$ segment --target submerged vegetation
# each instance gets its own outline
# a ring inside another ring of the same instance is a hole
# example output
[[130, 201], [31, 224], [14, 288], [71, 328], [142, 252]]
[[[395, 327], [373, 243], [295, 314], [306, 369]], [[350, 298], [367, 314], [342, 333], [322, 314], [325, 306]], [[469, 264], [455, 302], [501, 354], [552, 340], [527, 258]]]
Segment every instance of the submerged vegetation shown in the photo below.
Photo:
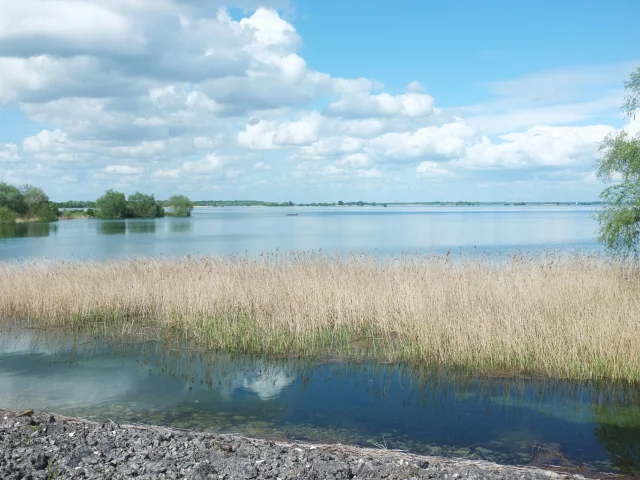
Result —
[[404, 256], [390, 260], [366, 256], [336, 257], [293, 253], [289, 255], [264, 255], [257, 258], [235, 257], [221, 258], [145, 259], [99, 263], [0, 263], [0, 318], [28, 319], [39, 327], [94, 331], [104, 335], [186, 340], [199, 348], [281, 356], [361, 358], [464, 369], [468, 371], [505, 375], [540, 375], [560, 378], [640, 381], [640, 351], [636, 345], [640, 334], [640, 277], [637, 265], [595, 256], [517, 255], [501, 260], [475, 257]]

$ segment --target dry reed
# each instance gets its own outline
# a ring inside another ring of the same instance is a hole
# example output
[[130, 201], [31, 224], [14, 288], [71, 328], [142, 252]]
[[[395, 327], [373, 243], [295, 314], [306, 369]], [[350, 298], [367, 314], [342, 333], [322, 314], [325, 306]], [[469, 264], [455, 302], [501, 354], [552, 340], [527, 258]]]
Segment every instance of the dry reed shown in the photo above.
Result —
[[104, 333], [135, 334], [148, 327], [159, 336], [186, 338], [197, 347], [273, 355], [344, 355], [365, 353], [372, 359], [463, 368], [474, 371], [511, 374], [531, 373], [562, 378], [640, 381], [640, 275], [636, 266], [593, 256], [513, 256], [503, 261], [474, 257], [403, 257], [387, 260], [360, 255], [343, 258], [307, 254], [221, 258], [143, 259], [97, 263], [0, 263], [0, 318], [27, 318], [44, 327], [90, 328]]

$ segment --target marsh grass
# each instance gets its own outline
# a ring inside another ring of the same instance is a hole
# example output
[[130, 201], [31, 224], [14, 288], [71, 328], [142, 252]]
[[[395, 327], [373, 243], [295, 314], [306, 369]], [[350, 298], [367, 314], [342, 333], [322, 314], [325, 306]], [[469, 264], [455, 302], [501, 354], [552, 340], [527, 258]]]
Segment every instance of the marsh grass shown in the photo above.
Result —
[[547, 254], [538, 256], [518, 255], [497, 259], [469, 256], [402, 256], [388, 260], [368, 256], [332, 257], [318, 254], [294, 253], [287, 255], [263, 255], [259, 257], [189, 257], [178, 259], [143, 259], [91, 263], [0, 263], [0, 317], [28, 319], [36, 327], [88, 330], [98, 335], [121, 337], [145, 336], [151, 339], [178, 339], [203, 349], [277, 356], [368, 358], [380, 361], [437, 366], [501, 375], [537, 375], [559, 378], [640, 381], [640, 274], [637, 266], [596, 256]]

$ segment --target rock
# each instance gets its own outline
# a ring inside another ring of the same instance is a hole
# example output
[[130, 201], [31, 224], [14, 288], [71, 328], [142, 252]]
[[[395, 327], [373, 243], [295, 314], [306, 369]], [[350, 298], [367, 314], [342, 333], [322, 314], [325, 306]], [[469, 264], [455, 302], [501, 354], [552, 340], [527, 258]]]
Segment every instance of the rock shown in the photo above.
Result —
[[32, 465], [35, 470], [42, 470], [46, 469], [49, 464], [49, 459], [46, 455], [42, 453], [38, 453], [38, 454], [32, 457], [31, 460]]
[[21, 417], [30, 416], [34, 414], [34, 411], [30, 409], [29, 410], [25, 410], [20, 412], [16, 414], [16, 417]]
[[[90, 480], [106, 478], [174, 479], [185, 478], [196, 480], [249, 478], [260, 479], [295, 479], [338, 480], [354, 478], [358, 480], [441, 479], [470, 479], [504, 480], [512, 478], [527, 480], [575, 479], [581, 477], [555, 473], [536, 468], [521, 468], [502, 466], [486, 462], [434, 457], [425, 457], [384, 450], [361, 449], [338, 445], [287, 444], [246, 438], [178, 431], [161, 428], [142, 428], [118, 425], [116, 430], [111, 422], [100, 424], [80, 420], [56, 422], [50, 415], [33, 414], [0, 422], [0, 479], [84, 478]], [[46, 430], [46, 437], [28, 438], [34, 431], [26, 427], [33, 422]]]

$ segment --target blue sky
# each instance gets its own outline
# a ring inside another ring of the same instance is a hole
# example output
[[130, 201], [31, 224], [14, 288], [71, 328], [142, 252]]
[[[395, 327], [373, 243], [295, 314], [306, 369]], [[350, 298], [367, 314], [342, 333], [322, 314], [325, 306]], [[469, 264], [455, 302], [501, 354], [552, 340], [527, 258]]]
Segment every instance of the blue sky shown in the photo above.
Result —
[[629, 0], [604, 1], [474, 2], [291, 0], [239, 0], [227, 3], [199, 0], [138, 1], [0, 0], [5, 21], [0, 29], [0, 181], [39, 184], [55, 199], [95, 198], [107, 188], [154, 193], [161, 199], [179, 191], [197, 199], [262, 199], [305, 202], [356, 199], [375, 201], [482, 200], [593, 200], [603, 187], [592, 171], [601, 138], [622, 128], [638, 133], [638, 122], [627, 123], [620, 112], [624, 81], [640, 64], [640, 51], [633, 36], [640, 13], [640, 2]]

